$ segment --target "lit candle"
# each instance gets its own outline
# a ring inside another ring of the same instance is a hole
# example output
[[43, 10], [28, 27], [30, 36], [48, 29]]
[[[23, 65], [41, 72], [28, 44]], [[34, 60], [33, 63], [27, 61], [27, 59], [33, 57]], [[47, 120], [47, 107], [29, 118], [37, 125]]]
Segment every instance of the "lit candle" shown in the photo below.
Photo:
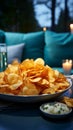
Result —
[[62, 64], [63, 68], [65, 74], [70, 74], [72, 67], [72, 60], [65, 59], [67, 60], [64, 60]]
[[70, 24], [70, 30], [72, 34], [73, 32], [73, 24]]

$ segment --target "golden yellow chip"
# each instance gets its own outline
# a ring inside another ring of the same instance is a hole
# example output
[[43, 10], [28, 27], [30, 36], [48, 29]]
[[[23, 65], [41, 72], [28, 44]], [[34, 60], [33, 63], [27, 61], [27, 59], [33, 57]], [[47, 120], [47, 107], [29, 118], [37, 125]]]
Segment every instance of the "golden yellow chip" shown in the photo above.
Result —
[[41, 58], [37, 58], [34, 62], [34, 64], [40, 64], [44, 66], [45, 63], [43, 59]]
[[73, 98], [67, 97], [66, 96], [62, 98], [64, 99], [62, 101], [67, 104], [67, 106], [72, 107], [73, 107]]
[[35, 77], [37, 78], [29, 79], [29, 80], [34, 83], [37, 82], [39, 82], [41, 79], [41, 77]]

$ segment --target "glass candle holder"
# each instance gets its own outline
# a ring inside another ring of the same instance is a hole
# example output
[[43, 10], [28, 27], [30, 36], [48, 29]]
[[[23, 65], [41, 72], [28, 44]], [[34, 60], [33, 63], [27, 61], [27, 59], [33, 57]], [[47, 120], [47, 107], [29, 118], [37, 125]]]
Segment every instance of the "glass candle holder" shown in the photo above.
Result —
[[63, 71], [65, 75], [70, 75], [71, 74], [72, 66], [72, 60], [66, 59], [67, 60], [63, 60], [62, 63]]
[[1, 72], [5, 70], [7, 66], [7, 48], [5, 43], [1, 43], [3, 44], [0, 43], [0, 73]]

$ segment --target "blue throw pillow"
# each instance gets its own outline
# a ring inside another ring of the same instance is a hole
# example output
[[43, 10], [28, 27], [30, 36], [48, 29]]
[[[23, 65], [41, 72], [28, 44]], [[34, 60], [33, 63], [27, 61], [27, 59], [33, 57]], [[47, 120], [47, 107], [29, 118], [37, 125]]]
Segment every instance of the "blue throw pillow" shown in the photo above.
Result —
[[23, 40], [25, 44], [24, 52], [23, 59], [27, 59], [28, 58], [33, 59], [31, 58], [35, 59], [41, 57], [39, 58], [44, 58], [43, 52], [44, 46], [44, 32], [42, 31], [40, 32], [35, 32], [24, 34], [24, 40]]
[[73, 59], [73, 34], [69, 33], [57, 33], [50, 31], [46, 31], [45, 34], [45, 42], [44, 55], [44, 59], [46, 63], [47, 64], [52, 67], [61, 67], [62, 65], [62, 60], [65, 59]]
[[20, 43], [22, 44], [14, 45], [7, 46], [7, 54], [8, 60], [8, 64], [12, 63], [12, 61], [16, 59], [20, 62], [21, 62], [22, 58], [23, 51], [25, 44], [24, 43]]
[[1, 30], [0, 31], [0, 43], [4, 43], [5, 41], [5, 32]]

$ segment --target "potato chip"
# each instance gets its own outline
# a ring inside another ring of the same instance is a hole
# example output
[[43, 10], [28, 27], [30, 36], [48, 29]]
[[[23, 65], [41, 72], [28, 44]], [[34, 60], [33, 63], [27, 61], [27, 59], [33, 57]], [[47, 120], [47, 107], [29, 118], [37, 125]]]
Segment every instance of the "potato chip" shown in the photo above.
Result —
[[63, 97], [62, 102], [66, 103], [68, 105], [66, 106], [73, 107], [73, 98], [68, 97], [64, 96], [66, 97]]
[[20, 64], [18, 60], [19, 59], [15, 59], [12, 61], [12, 65], [19, 65]]
[[34, 62], [34, 64], [40, 64], [44, 66], [45, 63], [43, 59], [41, 58], [37, 58]]
[[12, 73], [8, 75], [7, 80], [8, 78], [8, 83], [10, 84], [14, 84], [18, 82], [18, 81], [22, 79], [20, 76], [14, 73]]
[[4, 79], [4, 72], [0, 72], [0, 85], [3, 84], [5, 84]]
[[25, 84], [21, 92], [20, 91], [20, 95], [38, 95], [39, 93], [39, 92], [35, 85], [28, 80], [28, 81], [23, 84]]
[[10, 63], [5, 71], [5, 73], [9, 74], [10, 73], [15, 73], [19, 74], [19, 69], [18, 65], [14, 66], [16, 65], [12, 65]]
[[55, 92], [55, 90], [54, 89], [49, 87], [49, 88], [44, 89], [42, 92], [42, 94], [54, 94]]
[[39, 82], [41, 79], [41, 77], [37, 77], [32, 79], [31, 77], [29, 80], [34, 83], [37, 82]]

